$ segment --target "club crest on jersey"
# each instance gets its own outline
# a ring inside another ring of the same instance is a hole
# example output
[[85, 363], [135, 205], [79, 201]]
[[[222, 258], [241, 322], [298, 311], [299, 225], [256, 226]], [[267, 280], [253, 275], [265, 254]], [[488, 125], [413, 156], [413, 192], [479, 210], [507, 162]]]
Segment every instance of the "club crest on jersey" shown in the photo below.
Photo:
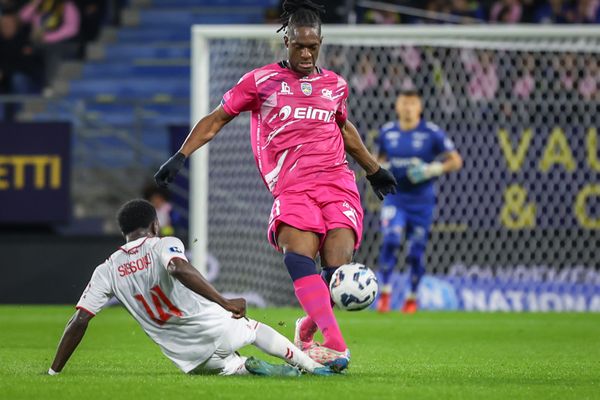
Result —
[[301, 89], [304, 94], [307, 95], [307, 96], [312, 94], [312, 87], [311, 83], [307, 82], [302, 82], [301, 85]]

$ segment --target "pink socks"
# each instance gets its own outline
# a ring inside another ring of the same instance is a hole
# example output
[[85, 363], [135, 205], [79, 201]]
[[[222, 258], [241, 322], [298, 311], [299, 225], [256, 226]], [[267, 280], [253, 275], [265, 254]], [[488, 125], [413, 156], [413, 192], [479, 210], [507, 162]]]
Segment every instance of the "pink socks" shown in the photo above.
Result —
[[[305, 312], [321, 331], [325, 339], [323, 345], [328, 348], [338, 351], [345, 351], [347, 347], [345, 343], [331, 307], [329, 290], [320, 275], [315, 274], [302, 277], [294, 281], [295, 294]], [[312, 329], [314, 334], [314, 329], [307, 319], [302, 328], [301, 336], [308, 335]]]

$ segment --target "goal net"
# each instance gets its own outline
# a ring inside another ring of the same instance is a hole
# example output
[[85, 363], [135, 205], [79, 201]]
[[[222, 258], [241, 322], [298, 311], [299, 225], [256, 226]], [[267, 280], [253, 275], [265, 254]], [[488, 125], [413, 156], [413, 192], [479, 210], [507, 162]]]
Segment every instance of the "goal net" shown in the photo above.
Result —
[[[352, 89], [348, 100], [349, 118], [357, 127], [371, 151], [381, 125], [396, 118], [393, 105], [399, 89], [416, 88], [424, 95], [424, 118], [446, 130], [466, 162], [460, 172], [445, 176], [437, 182], [438, 204], [426, 257], [427, 274], [419, 291], [422, 307], [432, 309], [497, 310], [600, 310], [600, 137], [600, 33], [596, 28], [570, 27], [333, 27], [323, 26], [324, 43], [318, 64], [342, 75]], [[272, 200], [256, 169], [250, 145], [249, 115], [243, 114], [231, 122], [192, 162], [191, 233], [193, 258], [202, 265], [210, 258], [209, 268], [217, 286], [227, 292], [243, 294], [257, 305], [296, 305], [289, 278], [281, 257], [267, 244], [266, 231]], [[193, 122], [218, 105], [224, 93], [251, 69], [286, 58], [281, 36], [273, 26], [221, 26], [193, 28]], [[353, 163], [365, 212], [363, 242], [355, 260], [376, 270], [380, 243], [379, 222], [380, 203], [370, 189], [362, 171]], [[406, 285], [406, 264], [402, 255], [394, 279], [394, 307], [400, 304]]]

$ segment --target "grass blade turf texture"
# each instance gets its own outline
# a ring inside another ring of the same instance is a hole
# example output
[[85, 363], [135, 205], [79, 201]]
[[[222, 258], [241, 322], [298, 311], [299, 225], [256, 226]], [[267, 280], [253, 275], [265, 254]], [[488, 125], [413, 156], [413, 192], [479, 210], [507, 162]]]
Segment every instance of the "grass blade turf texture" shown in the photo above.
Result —
[[[65, 306], [0, 306], [0, 399], [214, 399], [320, 399], [331, 396], [347, 399], [385, 398], [502, 399], [522, 398], [533, 399], [600, 399], [600, 314], [565, 314], [421, 313], [408, 317], [397, 313], [382, 316], [372, 312], [336, 312], [352, 353], [352, 362], [346, 375], [327, 377], [303, 376], [299, 378], [283, 378], [188, 376], [182, 373], [165, 358], [124, 309], [118, 307], [105, 310], [92, 320], [83, 341], [60, 376], [52, 377], [43, 375], [50, 365], [63, 328], [75, 309]], [[299, 309], [257, 309], [249, 311], [249, 316], [269, 324], [291, 338]], [[249, 347], [240, 353], [280, 363]]]

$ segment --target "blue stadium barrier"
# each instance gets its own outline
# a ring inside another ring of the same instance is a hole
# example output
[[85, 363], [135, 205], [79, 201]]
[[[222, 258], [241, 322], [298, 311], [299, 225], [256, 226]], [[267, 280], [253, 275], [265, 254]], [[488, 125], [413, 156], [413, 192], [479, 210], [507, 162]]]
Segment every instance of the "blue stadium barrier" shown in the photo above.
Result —
[[190, 27], [184, 26], [180, 27], [171, 27], [167, 30], [159, 29], [148, 29], [143, 27], [135, 28], [126, 28], [119, 31], [117, 35], [118, 39], [117, 41], [121, 43], [132, 42], [142, 42], [146, 43], [150, 42], [167, 41], [190, 41], [191, 31]]
[[278, 0], [152, 0], [152, 7], [160, 8], [191, 7], [215, 7], [219, 6], [232, 7], [274, 7], [278, 6]]
[[150, 79], [112, 78], [104, 78], [106, 79], [80, 80], [71, 82], [70, 89], [71, 96], [84, 96], [96, 98], [101, 95], [108, 95], [121, 96], [125, 98], [145, 97], [157, 95], [168, 95], [174, 97], [188, 97], [190, 93], [190, 83], [188, 79], [164, 79], [160, 80]]
[[82, 79], [93, 79], [105, 77], [118, 77], [123, 78], [130, 77], [135, 78], [140, 77], [173, 78], [190, 79], [190, 67], [187, 65], [137, 65], [131, 63], [121, 62], [116, 63], [88, 63], [83, 68]]
[[132, 44], [116, 44], [105, 47], [105, 59], [110, 60], [129, 60], [145, 58], [146, 59], [186, 58], [190, 58], [190, 49], [188, 45], [175, 46], [171, 44], [159, 45], [146, 44], [148, 45]]
[[233, 14], [228, 12], [218, 13], [206, 13], [190, 12], [186, 10], [181, 11], [153, 10], [140, 11], [140, 26], [156, 26], [162, 29], [166, 29], [171, 26], [190, 26], [194, 24], [253, 24], [264, 22], [264, 10], [259, 10], [246, 13]]

